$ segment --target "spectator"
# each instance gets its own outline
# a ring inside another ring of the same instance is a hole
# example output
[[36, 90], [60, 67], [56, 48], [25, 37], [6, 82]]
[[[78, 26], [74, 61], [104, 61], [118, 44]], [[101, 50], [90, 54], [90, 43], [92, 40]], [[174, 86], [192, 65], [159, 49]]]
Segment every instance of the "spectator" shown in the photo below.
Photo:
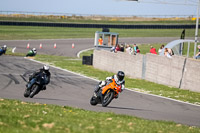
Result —
[[130, 54], [132, 54], [133, 50], [131, 46], [129, 45], [127, 45], [126, 48], [126, 52]]
[[124, 46], [125, 45], [121, 44], [120, 49], [121, 52], [124, 52]]
[[197, 55], [196, 53], [195, 59], [199, 59], [200, 57], [200, 45], [198, 45], [198, 50], [199, 48]]
[[168, 48], [168, 52], [171, 56], [175, 54], [174, 53], [172, 49]]
[[137, 49], [137, 53], [140, 53], [140, 51], [141, 50]]
[[134, 43], [133, 48], [134, 55], [136, 55], [136, 53], [140, 53], [139, 47], [135, 44]]
[[118, 43], [115, 49], [115, 52], [122, 50], [121, 49], [119, 44]]
[[158, 52], [160, 56], [164, 47], [164, 45], [161, 45], [161, 46], [158, 51]]
[[99, 45], [102, 45], [103, 44], [103, 40], [101, 35], [99, 39], [98, 38]]
[[115, 52], [116, 47], [114, 45], [110, 50], [111, 52]]
[[156, 49], [152, 46], [151, 45], [150, 53], [155, 54], [157, 54]]
[[168, 51], [168, 48], [165, 48], [164, 53], [165, 56], [169, 58], [171, 58], [171, 56]]

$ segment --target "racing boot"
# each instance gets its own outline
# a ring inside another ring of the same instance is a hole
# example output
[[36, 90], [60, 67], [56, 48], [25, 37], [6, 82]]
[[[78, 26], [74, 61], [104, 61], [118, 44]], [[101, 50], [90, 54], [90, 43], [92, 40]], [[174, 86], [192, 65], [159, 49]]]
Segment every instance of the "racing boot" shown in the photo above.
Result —
[[32, 79], [28, 82], [26, 86], [28, 91], [29, 90], [30, 90], [33, 84], [35, 83], [36, 79], [34, 78]]
[[100, 89], [104, 86], [105, 86], [106, 82], [104, 81], [100, 81], [98, 85], [95, 87], [94, 96], [98, 97], [100, 93], [99, 92]]
[[94, 96], [97, 97], [98, 95], [98, 93], [100, 89], [99, 85], [97, 85], [96, 87], [95, 85]]
[[116, 100], [119, 96], [119, 93], [116, 97], [115, 95]]
[[24, 93], [24, 97], [29, 97], [31, 91], [30, 90], [31, 86], [30, 88], [30, 83], [27, 83], [26, 86], [26, 88]]
[[42, 86], [44, 87], [40, 90], [46, 90], [46, 86]]
[[30, 82], [26, 84], [27, 91], [28, 89], [29, 91], [31, 87], [31, 83]]

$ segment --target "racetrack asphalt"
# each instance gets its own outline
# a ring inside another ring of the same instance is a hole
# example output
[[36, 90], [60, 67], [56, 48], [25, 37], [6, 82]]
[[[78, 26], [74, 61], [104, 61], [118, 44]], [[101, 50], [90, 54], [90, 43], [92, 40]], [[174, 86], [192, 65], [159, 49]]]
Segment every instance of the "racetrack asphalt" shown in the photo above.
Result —
[[200, 110], [200, 106], [191, 105], [167, 99], [144, 94], [126, 90], [121, 93], [118, 99], [114, 99], [107, 107], [102, 107], [101, 105], [93, 106], [90, 105], [89, 101], [93, 93], [94, 86], [97, 84], [97, 81], [87, 78], [81, 76], [73, 73], [51, 67], [50, 66], [50, 70], [52, 75], [50, 84], [47, 86], [47, 90], [41, 92], [33, 98], [24, 98], [23, 95], [25, 88], [26, 82], [20, 77], [23, 73], [27, 79], [29, 75], [33, 71], [43, 66], [42, 64], [31, 61], [22, 57], [8, 56], [4, 55], [0, 57], [0, 97], [10, 99], [16, 99], [29, 102], [36, 102], [50, 104], [62, 105], [80, 108], [88, 110], [97, 111], [110, 112], [114, 112], [118, 114], [123, 114], [135, 116], [147, 119], [156, 120], [175, 121], [173, 122], [195, 126], [200, 126], [200, 116], [199, 114]]
[[[62, 56], [76, 57], [78, 52], [85, 49], [92, 48], [94, 47], [94, 39], [92, 38], [85, 38], [83, 39], [59, 39], [39, 40], [0, 40], [0, 46], [7, 45], [7, 46], [12, 48], [16, 47], [16, 51], [14, 52], [26, 53], [32, 48], [36, 48], [39, 55], [40, 54], [48, 54]], [[139, 44], [143, 44], [162, 43], [167, 43], [174, 40], [179, 39], [178, 37], [137, 37], [133, 37], [131, 38], [119, 38], [119, 42], [120, 44], [122, 43], [132, 44], [134, 43]], [[29, 43], [30, 48], [28, 50], [27, 48], [27, 44]], [[40, 44], [42, 44], [42, 48], [40, 50]], [[73, 48], [72, 49], [72, 45], [73, 43], [75, 47]], [[56, 48], [54, 48], [54, 44], [56, 43]]]

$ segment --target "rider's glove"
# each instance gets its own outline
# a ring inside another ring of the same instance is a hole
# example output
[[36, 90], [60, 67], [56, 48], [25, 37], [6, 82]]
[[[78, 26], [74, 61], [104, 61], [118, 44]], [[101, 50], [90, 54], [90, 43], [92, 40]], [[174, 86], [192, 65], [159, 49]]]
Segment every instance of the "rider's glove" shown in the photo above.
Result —
[[29, 82], [33, 77], [31, 74], [29, 77]]
[[121, 87], [121, 93], [125, 88], [124, 84], [123, 83]]
[[107, 77], [106, 80], [108, 80], [108, 81], [112, 79], [111, 77]]

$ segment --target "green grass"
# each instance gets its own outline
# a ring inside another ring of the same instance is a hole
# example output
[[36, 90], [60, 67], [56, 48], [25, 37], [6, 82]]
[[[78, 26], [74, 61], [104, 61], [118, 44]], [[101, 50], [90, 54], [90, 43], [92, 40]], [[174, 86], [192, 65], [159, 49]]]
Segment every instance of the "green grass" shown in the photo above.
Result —
[[83, 56], [91, 56], [91, 53], [92, 55], [94, 50], [92, 49], [93, 50], [88, 50], [84, 52], [80, 53], [80, 57], [78, 57], [82, 59]]
[[[78, 28], [58, 27], [51, 27], [23, 26], [4, 26], [0, 25], [0, 40], [19, 40], [38, 39], [58, 39], [77, 38], [94, 38], [95, 34], [96, 31], [100, 31], [103, 29], [99, 28]], [[120, 37], [177, 37], [179, 38], [182, 31], [182, 29], [110, 29], [111, 32], [115, 32], [119, 33]], [[195, 29], [186, 29], [186, 37], [194, 37]]]
[[195, 133], [200, 132], [200, 128], [187, 126], [181, 124], [177, 124], [173, 122], [157, 121], [147, 120], [125, 115], [117, 115], [113, 113], [108, 113], [88, 111], [81, 109], [73, 108], [65, 106], [48, 105], [44, 104], [23, 102], [15, 100], [8, 100], [0, 98], [0, 133], [22, 133], [26, 132], [33, 133], [59, 133], [57, 132], [64, 133], [62, 132], [71, 133], [131, 133], [190, 133]]
[[54, 27], [42, 27], [24, 26], [0, 26], [0, 40], [18, 40], [37, 39], [56, 39], [75, 38], [86, 38], [90, 37], [93, 38], [96, 31], [101, 29], [97, 29], [87, 28], [88, 29], [80, 28], [72, 28]]
[[21, 56], [25, 57], [27, 55], [24, 53], [15, 53], [17, 52], [13, 53], [12, 52], [12, 48], [9, 48], [8, 46], [6, 53], [6, 55], [13, 56]]

